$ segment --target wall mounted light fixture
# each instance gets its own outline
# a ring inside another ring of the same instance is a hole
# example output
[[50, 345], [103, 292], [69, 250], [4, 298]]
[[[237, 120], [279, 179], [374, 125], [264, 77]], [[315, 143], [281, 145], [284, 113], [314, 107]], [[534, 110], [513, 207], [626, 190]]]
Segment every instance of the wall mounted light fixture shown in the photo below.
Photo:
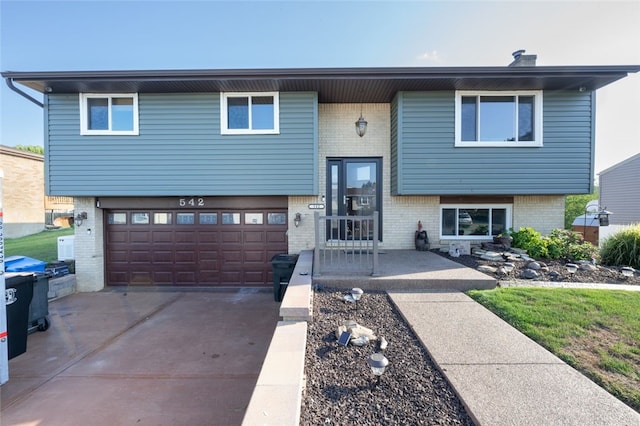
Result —
[[87, 212], [79, 212], [74, 219], [74, 225], [77, 226], [81, 226], [84, 220], [86, 220], [88, 217]]
[[361, 113], [360, 118], [355, 122], [355, 126], [356, 132], [360, 137], [364, 136], [366, 132], [368, 123], [363, 117], [362, 112]]
[[299, 226], [301, 222], [301, 215], [300, 213], [296, 213], [294, 217], [294, 223], [295, 227], [299, 227]]

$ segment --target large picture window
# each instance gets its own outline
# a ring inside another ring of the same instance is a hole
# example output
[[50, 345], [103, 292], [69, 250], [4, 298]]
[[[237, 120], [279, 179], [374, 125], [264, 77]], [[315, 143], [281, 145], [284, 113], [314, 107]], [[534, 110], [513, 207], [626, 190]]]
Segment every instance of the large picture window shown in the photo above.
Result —
[[510, 146], [521, 147], [542, 146], [542, 91], [496, 92], [477, 92], [457, 91], [456, 96], [456, 146], [468, 147], [491, 146]]
[[444, 239], [487, 239], [498, 235], [511, 227], [511, 205], [441, 205], [441, 228], [440, 237]]
[[223, 93], [221, 96], [221, 134], [279, 134], [279, 97], [277, 92], [267, 92], [265, 93]]
[[138, 101], [137, 94], [90, 94], [84, 93], [80, 95], [80, 113], [81, 135], [137, 135], [139, 132], [138, 119]]

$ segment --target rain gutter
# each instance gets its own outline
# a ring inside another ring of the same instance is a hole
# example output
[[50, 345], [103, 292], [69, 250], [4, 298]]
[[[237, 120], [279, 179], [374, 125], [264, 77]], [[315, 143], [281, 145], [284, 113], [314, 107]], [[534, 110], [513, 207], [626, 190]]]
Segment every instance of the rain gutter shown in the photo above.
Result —
[[20, 95], [42, 108], [44, 107], [44, 104], [33, 97], [17, 88], [13, 83], [13, 79], [11, 78], [5, 78], [5, 81], [8, 87], [13, 91]]

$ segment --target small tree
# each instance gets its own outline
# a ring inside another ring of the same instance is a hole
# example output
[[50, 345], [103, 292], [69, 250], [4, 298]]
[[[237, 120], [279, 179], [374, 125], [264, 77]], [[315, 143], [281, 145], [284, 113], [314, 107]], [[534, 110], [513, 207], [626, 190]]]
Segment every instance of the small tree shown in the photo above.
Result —
[[44, 149], [42, 146], [26, 145], [18, 145], [14, 147], [16, 148], [15, 149], [33, 153], [37, 154], [44, 155]]

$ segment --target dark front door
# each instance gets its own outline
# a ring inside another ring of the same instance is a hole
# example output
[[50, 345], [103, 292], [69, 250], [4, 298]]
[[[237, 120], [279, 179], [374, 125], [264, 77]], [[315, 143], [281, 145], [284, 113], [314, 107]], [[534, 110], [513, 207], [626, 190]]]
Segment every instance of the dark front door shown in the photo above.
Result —
[[[342, 158], [328, 160], [327, 175], [327, 215], [350, 216], [372, 216], [374, 211], [379, 211], [379, 239], [382, 240], [382, 218], [381, 197], [382, 184], [381, 180], [382, 172], [382, 162], [380, 158]], [[373, 221], [348, 221], [344, 222], [332, 221], [327, 229], [327, 239], [371, 239], [373, 235]]]

